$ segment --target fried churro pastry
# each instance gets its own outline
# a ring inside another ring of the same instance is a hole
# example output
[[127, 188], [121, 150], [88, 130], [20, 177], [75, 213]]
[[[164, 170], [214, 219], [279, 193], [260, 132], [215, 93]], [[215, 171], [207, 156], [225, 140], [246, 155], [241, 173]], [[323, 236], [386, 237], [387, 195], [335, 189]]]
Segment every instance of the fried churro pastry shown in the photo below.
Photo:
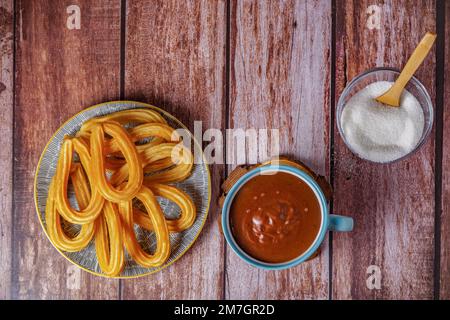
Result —
[[82, 136], [88, 135], [96, 124], [103, 122], [110, 121], [118, 122], [119, 124], [124, 125], [131, 123], [167, 123], [165, 119], [157, 112], [152, 110], [146, 109], [131, 109], [117, 112], [101, 117], [94, 118], [89, 120], [84, 123], [80, 130], [77, 134], [77, 137]]
[[[143, 178], [141, 159], [136, 150], [127, 133], [119, 124], [112, 122], [105, 122], [94, 127], [90, 138], [92, 161], [92, 175], [97, 184], [96, 186], [104, 198], [113, 202], [127, 201], [133, 198], [142, 186]], [[104, 142], [104, 133], [108, 134], [117, 141], [120, 150], [124, 156], [128, 170], [128, 180], [126, 185], [123, 189], [119, 191], [114, 187], [114, 183], [110, 183], [105, 176], [105, 158], [103, 146]]]
[[[56, 207], [61, 215], [69, 222], [77, 224], [82, 224], [92, 222], [100, 213], [103, 206], [104, 200], [99, 193], [98, 190], [92, 180], [89, 169], [85, 171], [89, 174], [88, 175], [92, 192], [92, 196], [87, 206], [79, 211], [72, 208], [67, 197], [67, 188], [69, 180], [69, 176], [72, 164], [72, 160], [74, 151], [74, 145], [72, 139], [66, 139], [63, 143], [60, 155], [58, 161], [54, 184], [56, 199]], [[78, 149], [81, 162], [84, 168], [89, 168], [89, 164], [90, 158], [82, 149]]]
[[132, 258], [140, 265], [144, 267], [157, 267], [162, 265], [168, 258], [170, 254], [170, 244], [168, 227], [162, 211], [152, 192], [147, 188], [143, 186], [136, 197], [142, 202], [148, 214], [149, 220], [151, 221], [152, 229], [155, 233], [156, 239], [156, 251], [152, 254], [146, 253], [139, 244], [135, 236], [133, 226], [133, 208], [132, 201], [120, 202], [119, 209], [124, 222], [123, 235], [126, 248]]
[[[61, 250], [71, 252], [79, 251], [86, 247], [93, 237], [94, 233], [94, 222], [90, 222], [82, 225], [80, 232], [76, 236], [72, 238], [66, 235], [61, 224], [61, 219], [55, 205], [54, 182], [50, 183], [49, 193], [46, 205], [45, 216], [48, 234], [50, 238], [56, 247]], [[87, 181], [80, 165], [77, 165], [71, 174], [71, 179], [74, 186], [77, 201], [80, 208], [84, 208], [88, 205], [90, 198], [90, 194]]]
[[95, 244], [98, 261], [101, 269], [106, 275], [115, 276], [121, 272], [124, 264], [124, 259], [123, 244], [121, 219], [118, 213], [116, 204], [111, 202], [106, 201], [103, 211], [103, 214], [96, 220]]
[[[175, 144], [168, 144], [165, 143], [146, 149], [147, 153], [151, 156], [145, 158], [145, 153], [140, 154], [141, 158], [141, 165], [143, 169], [147, 164], [170, 157], [171, 156], [171, 152]], [[114, 185], [119, 185], [123, 183], [129, 176], [129, 167], [127, 163], [126, 163], [112, 174], [110, 181]]]
[[[153, 192], [153, 195], [165, 198], [175, 203], [179, 207], [181, 212], [180, 216], [176, 219], [171, 220], [167, 219], [167, 224], [169, 232], [181, 232], [191, 227], [195, 220], [195, 215], [196, 211], [194, 202], [192, 200], [186, 193], [179, 189], [172, 186], [155, 183], [146, 186]], [[153, 226], [148, 214], [137, 208], [133, 208], [133, 217], [136, 223], [147, 230], [153, 230]]]
[[[175, 165], [174, 167], [167, 170], [159, 172], [146, 176], [143, 183], [170, 183], [182, 181], [186, 179], [191, 173], [193, 165], [193, 156], [191, 152], [185, 147], [181, 143], [174, 145], [171, 149], [171, 158]], [[152, 172], [152, 171], [146, 168], [157, 160], [160, 160], [158, 156], [155, 156], [150, 149], [146, 149], [142, 154], [144, 168], [144, 172], [147, 173]], [[159, 147], [165, 150], [161, 150], [161, 154], [162, 153], [168, 152], [167, 147], [162, 147], [163, 144], [160, 145], [155, 147], [155, 148]]]
[[[172, 141], [177, 142], [180, 138], [178, 134], [174, 129], [169, 126], [165, 124], [157, 123], [146, 123], [130, 129], [128, 130], [130, 137], [133, 142], [137, 142], [141, 140], [145, 139], [149, 137], [156, 137], [156, 139], [147, 143], [140, 145], [135, 147], [140, 151], [146, 148], [151, 147], [163, 142], [168, 142]], [[105, 153], [114, 153], [120, 150], [116, 140], [109, 140], [105, 145]]]

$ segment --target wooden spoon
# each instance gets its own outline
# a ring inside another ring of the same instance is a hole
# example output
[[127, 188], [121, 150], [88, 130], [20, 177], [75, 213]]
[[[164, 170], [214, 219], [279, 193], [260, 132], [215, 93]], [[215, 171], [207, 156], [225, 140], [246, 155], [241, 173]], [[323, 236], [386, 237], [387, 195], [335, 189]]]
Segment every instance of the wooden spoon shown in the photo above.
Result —
[[389, 90], [379, 97], [375, 98], [377, 101], [387, 105], [395, 107], [399, 107], [401, 94], [404, 88], [413, 75], [425, 58], [431, 49], [436, 38], [436, 34], [427, 32], [413, 52], [399, 76], [393, 85]]

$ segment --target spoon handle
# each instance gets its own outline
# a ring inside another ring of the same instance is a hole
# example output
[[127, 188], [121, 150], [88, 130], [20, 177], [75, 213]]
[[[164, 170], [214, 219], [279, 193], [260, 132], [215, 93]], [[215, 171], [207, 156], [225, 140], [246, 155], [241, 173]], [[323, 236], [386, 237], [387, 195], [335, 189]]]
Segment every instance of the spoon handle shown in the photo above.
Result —
[[383, 103], [396, 106], [399, 106], [399, 101], [401, 94], [403, 90], [406, 85], [430, 51], [436, 38], [436, 34], [429, 32], [427, 32], [413, 52], [399, 76], [392, 87], [384, 94], [376, 99], [377, 100]]

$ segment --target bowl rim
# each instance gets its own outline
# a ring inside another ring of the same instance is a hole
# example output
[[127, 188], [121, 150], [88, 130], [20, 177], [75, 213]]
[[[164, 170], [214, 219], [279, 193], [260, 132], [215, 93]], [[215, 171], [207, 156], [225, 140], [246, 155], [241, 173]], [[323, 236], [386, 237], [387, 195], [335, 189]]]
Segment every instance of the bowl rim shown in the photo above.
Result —
[[[131, 100], [113, 100], [96, 104], [83, 109], [71, 116], [59, 126], [59, 127], [52, 135], [47, 142], [39, 158], [35, 171], [33, 187], [33, 195], [36, 212], [42, 229], [45, 235], [51, 244], [60, 254], [62, 256], [73, 265], [93, 275], [111, 279], [134, 279], [144, 277], [160, 271], [170, 266], [183, 257], [196, 241], [202, 232], [209, 214], [211, 207], [211, 199], [212, 195], [211, 182], [211, 172], [205, 155], [201, 146], [194, 135], [192, 133], [178, 118], [163, 109], [147, 103]], [[132, 104], [140, 107], [154, 110], [162, 114], [168, 118], [174, 121], [189, 133], [196, 146], [201, 149], [202, 163], [206, 168], [208, 185], [208, 198], [206, 204], [206, 212], [196, 235], [186, 248], [172, 261], [159, 267], [158, 267], [151, 271], [135, 275], [127, 276], [122, 275], [114, 276], [110, 276], [87, 268], [68, 257], [63, 250], [61, 250], [54, 245], [47, 232], [39, 207], [37, 187], [38, 185], [38, 176], [43, 158], [50, 144], [58, 133], [72, 120], [87, 111], [106, 106], [112, 104]]]
[[336, 122], [339, 133], [347, 148], [355, 155], [359, 158], [372, 163], [381, 165], [385, 164], [389, 164], [401, 161], [413, 155], [424, 145], [432, 130], [434, 123], [434, 108], [432, 100], [425, 86], [413, 75], [408, 83], [412, 83], [423, 95], [426, 102], [426, 107], [420, 104], [422, 109], [428, 108], [429, 117], [429, 121], [425, 123], [421, 138], [416, 146], [408, 153], [396, 159], [388, 161], [382, 162], [372, 160], [363, 157], [352, 148], [345, 137], [339, 115], [341, 114], [345, 106], [343, 99], [356, 84], [360, 80], [374, 73], [387, 71], [399, 75], [400, 73], [399, 69], [388, 67], [378, 67], [369, 69], [355, 76], [345, 87], [339, 97], [336, 107]]
[[[272, 164], [258, 167], [251, 170], [241, 177], [237, 181], [230, 190], [225, 198], [222, 210], [221, 224], [223, 233], [228, 244], [237, 255], [244, 261], [253, 266], [267, 270], [281, 270], [290, 268], [296, 266], [310, 258], [315, 253], [322, 243], [328, 230], [329, 222], [329, 210], [325, 196], [322, 190], [316, 181], [307, 173], [297, 168], [291, 166], [285, 165]], [[321, 225], [318, 233], [315, 239], [308, 249], [299, 256], [289, 261], [278, 263], [268, 263], [257, 259], [251, 256], [240, 247], [235, 240], [231, 232], [229, 214], [232, 202], [237, 193], [243, 185], [256, 176], [268, 171], [285, 172], [293, 175], [305, 182], [313, 191], [318, 199], [321, 210]]]

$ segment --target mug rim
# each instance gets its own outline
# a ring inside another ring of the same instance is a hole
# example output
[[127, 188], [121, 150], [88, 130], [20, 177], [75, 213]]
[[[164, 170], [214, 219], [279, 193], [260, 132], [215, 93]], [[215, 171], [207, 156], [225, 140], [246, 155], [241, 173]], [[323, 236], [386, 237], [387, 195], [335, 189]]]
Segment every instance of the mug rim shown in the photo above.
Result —
[[[303, 171], [293, 166], [274, 164], [257, 167], [251, 170], [241, 177], [237, 181], [232, 187], [226, 196], [222, 209], [221, 225], [226, 240], [228, 244], [237, 255], [243, 260], [249, 264], [262, 269], [271, 270], [280, 270], [294, 267], [310, 258], [317, 250], [324, 240], [329, 224], [329, 211], [326, 199], [321, 188], [315, 180], [310, 175]], [[229, 214], [232, 202], [237, 193], [243, 185], [256, 176], [269, 171], [285, 172], [295, 176], [308, 184], [317, 197], [321, 210], [321, 225], [316, 237], [307, 250], [297, 257], [289, 261], [277, 263], [270, 263], [259, 260], [251, 256], [240, 247], [235, 240], [231, 232]]]

